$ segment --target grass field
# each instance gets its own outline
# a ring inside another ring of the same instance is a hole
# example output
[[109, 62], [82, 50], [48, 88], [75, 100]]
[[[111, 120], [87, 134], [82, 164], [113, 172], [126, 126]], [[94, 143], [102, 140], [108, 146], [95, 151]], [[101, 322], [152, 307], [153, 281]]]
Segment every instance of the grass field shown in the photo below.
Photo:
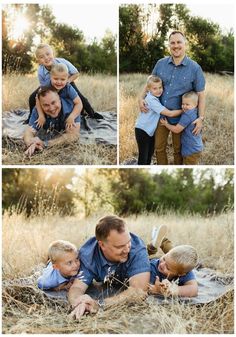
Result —
[[[64, 144], [42, 152], [39, 152], [30, 158], [24, 156], [24, 146], [23, 142], [5, 138], [3, 141], [3, 147], [2, 160], [5, 165], [19, 164], [29, 165], [34, 164], [48, 164], [57, 165], [62, 164], [67, 165], [71, 164], [84, 165], [108, 165], [117, 163], [117, 150], [115, 146], [98, 145], [94, 144], [83, 145], [78, 142], [71, 144]], [[89, 101], [95, 110], [103, 112], [110, 111], [117, 112], [117, 102], [116, 77], [100, 74], [94, 75], [81, 75], [76, 82], [76, 84], [80, 90]], [[2, 98], [3, 108], [2, 112], [20, 108], [28, 109], [28, 96], [39, 86], [38, 81], [35, 75], [27, 75], [12, 74], [3, 76], [3, 94]]]
[[[233, 165], [234, 161], [234, 78], [231, 76], [222, 76], [214, 74], [205, 74], [206, 78], [206, 118], [204, 122], [203, 133], [204, 150], [200, 164], [207, 165]], [[137, 158], [138, 154], [134, 131], [135, 122], [139, 113], [138, 101], [138, 97], [143, 89], [147, 76], [143, 74], [128, 74], [124, 75], [120, 75], [120, 109], [119, 114], [120, 118], [119, 123], [120, 126], [119, 131], [120, 146], [119, 147], [119, 163], [125, 163], [133, 158]], [[173, 164], [173, 149], [171, 145], [171, 140], [169, 140], [169, 145], [168, 156], [169, 164]]]
[[[14, 211], [4, 213], [3, 220], [3, 313], [3, 334], [38, 333], [82, 333], [95, 334], [99, 333], [142, 334], [153, 334], [170, 333], [187, 334], [205, 333], [222, 334], [234, 332], [234, 315], [233, 292], [229, 292], [220, 299], [205, 305], [191, 305], [176, 303], [160, 305], [147, 301], [139, 301], [134, 298], [126, 302], [118, 304], [94, 315], [85, 316], [78, 322], [69, 320], [68, 315], [69, 311], [67, 306], [53, 303], [42, 298], [36, 288], [28, 287], [13, 287], [14, 279], [27, 277], [32, 274], [32, 269], [40, 263], [45, 263], [47, 259], [47, 247], [50, 242], [57, 239], [69, 240], [79, 247], [87, 239], [93, 235], [97, 219], [105, 214], [101, 214], [86, 219], [75, 217], [62, 217], [58, 215], [36, 216], [28, 218], [22, 213]], [[234, 258], [233, 247], [233, 213], [229, 212], [216, 216], [203, 217], [196, 215], [178, 215], [170, 213], [165, 215], [147, 214], [136, 217], [130, 217], [126, 219], [130, 231], [135, 233], [144, 239], [145, 243], [149, 243], [152, 226], [163, 224], [168, 225], [168, 237], [176, 244], [191, 244], [197, 248], [202, 265], [213, 269], [218, 273], [222, 273], [226, 276], [233, 275]]]

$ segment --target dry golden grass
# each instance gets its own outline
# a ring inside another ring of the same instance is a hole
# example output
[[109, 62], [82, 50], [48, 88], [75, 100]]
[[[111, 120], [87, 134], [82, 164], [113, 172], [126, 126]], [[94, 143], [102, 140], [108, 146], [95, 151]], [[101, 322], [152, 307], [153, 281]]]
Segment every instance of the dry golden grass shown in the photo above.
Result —
[[[230, 76], [223, 76], [212, 74], [206, 74], [206, 119], [204, 123], [203, 133], [204, 149], [200, 165], [233, 165], [234, 161], [234, 79]], [[119, 113], [120, 118], [119, 122], [120, 126], [119, 137], [120, 140], [119, 151], [120, 156], [119, 161], [121, 163], [138, 155], [137, 146], [135, 139], [134, 130], [135, 122], [139, 113], [138, 98], [142, 90], [146, 80], [147, 75], [141, 74], [130, 74], [126, 75], [120, 75], [120, 109]], [[168, 153], [169, 163], [173, 164], [172, 150], [171, 141], [169, 141], [170, 148]]]
[[[108, 308], [93, 315], [85, 316], [78, 322], [68, 320], [68, 307], [48, 300], [42, 297], [36, 288], [11, 286], [11, 280], [18, 277], [26, 277], [30, 275], [32, 268], [42, 262], [45, 263], [47, 258], [47, 247], [50, 242], [59, 238], [71, 241], [79, 247], [87, 239], [93, 235], [96, 222], [101, 214], [85, 219], [80, 219], [76, 217], [62, 217], [58, 215], [36, 216], [28, 218], [22, 213], [18, 214], [14, 212], [4, 212], [3, 221], [3, 333], [82, 333], [95, 334], [99, 333], [142, 334], [176, 333], [180, 334], [213, 333], [221, 334], [234, 332], [233, 297], [233, 292], [228, 293], [218, 300], [202, 306], [188, 305], [175, 302], [168, 304], [158, 305], [150, 299], [146, 301], [140, 301], [138, 296]], [[229, 212], [216, 216], [210, 216], [206, 218], [199, 216], [169, 214], [160, 216], [153, 214], [144, 215], [137, 217], [130, 217], [126, 219], [130, 230], [141, 236], [147, 244], [150, 239], [150, 233], [153, 226], [161, 224], [168, 224], [168, 237], [176, 244], [190, 243], [198, 249], [201, 262], [204, 266], [213, 268], [219, 272], [232, 275], [233, 271], [233, 213]]]
[[[20, 164], [29, 165], [36, 164], [43, 165], [45, 164], [56, 165], [62, 164], [67, 165], [115, 165], [117, 162], [117, 150], [115, 146], [98, 145], [94, 144], [90, 145], [84, 145], [76, 143], [72, 144], [64, 144], [35, 155], [30, 158], [24, 156], [24, 144], [20, 141], [13, 141], [8, 139], [4, 139], [3, 144], [2, 162], [7, 165]], [[81, 91], [89, 100], [91, 104], [96, 111], [117, 111], [117, 88], [116, 77], [101, 74], [89, 75], [82, 74], [76, 82], [77, 86]], [[35, 75], [29, 75], [11, 74], [3, 76], [3, 93], [2, 97], [3, 111], [7, 111], [20, 108], [28, 109], [28, 99], [30, 95], [38, 86], [38, 81]]]

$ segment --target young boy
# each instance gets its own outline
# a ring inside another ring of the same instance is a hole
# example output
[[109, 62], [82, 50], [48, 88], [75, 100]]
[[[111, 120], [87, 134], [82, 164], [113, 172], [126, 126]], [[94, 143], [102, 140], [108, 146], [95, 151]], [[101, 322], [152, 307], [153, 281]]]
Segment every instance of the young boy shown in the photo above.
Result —
[[192, 270], [197, 264], [198, 260], [198, 256], [196, 250], [192, 246], [186, 245], [181, 245], [173, 248], [167, 253], [159, 259], [154, 259], [150, 260], [151, 268], [151, 273], [149, 289], [149, 293], [154, 294], [160, 294], [166, 296], [173, 296], [192, 297], [197, 296], [198, 292], [198, 287], [196, 279], [194, 274]]
[[69, 289], [73, 281], [78, 274], [80, 266], [80, 263], [78, 255], [78, 251], [76, 247], [71, 243], [67, 241], [61, 240], [51, 242], [48, 253], [50, 261], [44, 270], [42, 275], [38, 278], [38, 287], [43, 290], [49, 290], [47, 289], [56, 290]]
[[[38, 77], [41, 87], [50, 86], [50, 72], [52, 65], [60, 63], [65, 64], [68, 69], [69, 76], [67, 81], [72, 85], [78, 94], [81, 99], [83, 106], [84, 110], [87, 112], [90, 117], [94, 118], [95, 113], [93, 109], [88, 101], [79, 91], [74, 82], [79, 76], [79, 72], [70, 62], [63, 58], [55, 58], [54, 56], [53, 49], [47, 44], [39, 44], [35, 52], [37, 61], [39, 65], [38, 72]], [[30, 113], [29, 118], [30, 119], [31, 114], [34, 107], [36, 103], [36, 99], [37, 93], [39, 88], [30, 95], [29, 100]]]
[[197, 108], [198, 102], [198, 96], [196, 92], [193, 91], [186, 93], [182, 96], [182, 105], [183, 113], [177, 125], [172, 125], [168, 123], [167, 119], [160, 119], [161, 124], [171, 131], [175, 133], [179, 133], [183, 131], [181, 138], [181, 153], [183, 157], [183, 164], [188, 165], [197, 165], [199, 162], [203, 148], [202, 138], [201, 133], [197, 135], [193, 135], [193, 130], [195, 126], [192, 122], [198, 118], [198, 112]]
[[135, 129], [135, 134], [139, 152], [138, 159], [138, 165], [150, 165], [152, 156], [154, 152], [154, 134], [158, 123], [160, 118], [160, 114], [171, 117], [177, 116], [181, 114], [182, 110], [175, 110], [171, 111], [166, 108], [160, 103], [159, 98], [163, 92], [162, 80], [158, 76], [152, 75], [148, 77], [146, 87], [147, 85], [147, 93], [145, 99], [149, 109], [147, 113], [142, 112], [140, 113], [136, 122]]
[[[80, 119], [79, 117], [82, 110], [82, 102], [74, 88], [68, 82], [69, 75], [67, 66], [64, 64], [56, 64], [52, 66], [50, 73], [50, 86], [54, 87], [57, 91], [59, 95], [62, 99], [62, 105], [63, 111], [66, 117], [66, 128], [72, 128], [76, 123], [80, 123]], [[36, 97], [36, 107], [38, 114], [38, 118], [36, 126], [40, 127], [44, 125], [46, 118], [41, 107], [38, 99]]]

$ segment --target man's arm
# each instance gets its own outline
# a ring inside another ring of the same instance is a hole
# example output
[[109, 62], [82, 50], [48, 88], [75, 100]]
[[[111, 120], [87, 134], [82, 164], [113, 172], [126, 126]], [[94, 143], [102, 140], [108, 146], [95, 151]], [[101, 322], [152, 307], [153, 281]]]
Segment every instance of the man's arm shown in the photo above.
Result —
[[25, 152], [25, 154], [31, 156], [37, 149], [42, 150], [43, 148], [43, 142], [40, 138], [36, 137], [35, 138], [36, 131], [30, 126], [28, 126], [25, 131], [23, 137], [23, 139], [27, 147], [27, 149]]
[[48, 142], [47, 146], [51, 147], [56, 145], [60, 145], [66, 143], [75, 141], [79, 138], [80, 124], [77, 124], [71, 128], [66, 128], [66, 132], [59, 136], [48, 141]]
[[150, 272], [145, 272], [132, 276], [129, 280], [129, 288], [118, 295], [108, 298], [104, 299], [105, 305], [109, 305], [116, 304], [123, 301], [128, 299], [130, 295], [131, 297], [135, 294], [134, 293], [132, 289], [136, 289], [136, 293], [141, 294], [141, 296], [145, 296], [148, 288], [148, 286], [150, 279]]
[[203, 119], [205, 118], [205, 91], [200, 91], [202, 92], [197, 92], [198, 96], [198, 110], [199, 118], [198, 118], [192, 123], [195, 124], [195, 129], [194, 127], [193, 133], [194, 135], [198, 135], [201, 131], [203, 123]]
[[177, 134], [183, 131], [184, 129], [185, 128], [181, 125], [180, 124], [174, 125], [169, 124], [167, 120], [165, 119], [160, 119], [160, 123], [163, 125], [172, 132], [174, 133], [178, 133]]

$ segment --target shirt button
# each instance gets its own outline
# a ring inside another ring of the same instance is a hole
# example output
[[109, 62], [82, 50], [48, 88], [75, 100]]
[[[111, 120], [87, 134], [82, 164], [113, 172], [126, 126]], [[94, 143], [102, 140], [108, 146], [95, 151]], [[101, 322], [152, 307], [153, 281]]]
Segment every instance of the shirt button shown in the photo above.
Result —
[[167, 93], [168, 95], [168, 92]]

